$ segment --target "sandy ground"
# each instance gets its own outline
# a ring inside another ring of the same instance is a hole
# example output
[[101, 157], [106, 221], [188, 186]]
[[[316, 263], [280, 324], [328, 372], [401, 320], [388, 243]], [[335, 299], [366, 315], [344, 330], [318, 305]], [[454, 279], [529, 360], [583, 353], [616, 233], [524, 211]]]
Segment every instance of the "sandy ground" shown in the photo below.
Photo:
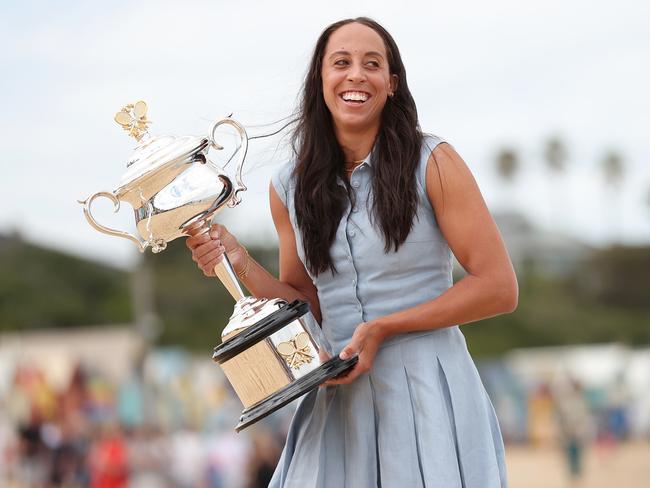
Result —
[[567, 473], [566, 463], [561, 450], [550, 448], [535, 448], [512, 445], [507, 446], [506, 451], [510, 488], [650, 488], [650, 443], [635, 442], [604, 449], [595, 447], [588, 449], [585, 454], [583, 475], [579, 480], [571, 481]]

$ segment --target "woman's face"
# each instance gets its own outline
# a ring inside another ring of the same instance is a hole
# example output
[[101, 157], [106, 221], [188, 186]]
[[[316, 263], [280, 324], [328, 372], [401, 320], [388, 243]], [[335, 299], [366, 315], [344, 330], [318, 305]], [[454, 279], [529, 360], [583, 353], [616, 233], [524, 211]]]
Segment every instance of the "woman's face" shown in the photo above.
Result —
[[386, 103], [388, 94], [396, 88], [397, 76], [390, 74], [386, 49], [383, 41], [379, 34], [367, 26], [357, 23], [351, 23], [343, 26], [331, 34], [326, 47], [322, 62], [322, 85], [325, 102], [331, 114], [337, 130], [358, 132], [379, 128], [381, 113]]

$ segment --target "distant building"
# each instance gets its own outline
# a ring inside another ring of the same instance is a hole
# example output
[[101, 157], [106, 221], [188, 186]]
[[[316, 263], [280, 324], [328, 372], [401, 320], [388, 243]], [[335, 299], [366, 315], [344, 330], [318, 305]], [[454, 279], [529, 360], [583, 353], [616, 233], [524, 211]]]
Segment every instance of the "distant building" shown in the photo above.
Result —
[[132, 326], [103, 327], [48, 329], [23, 332], [0, 333], [0, 391], [4, 390], [11, 378], [14, 368], [22, 364], [39, 367], [45, 374], [49, 382], [56, 387], [63, 387], [69, 380], [72, 370], [77, 364], [88, 365], [114, 382], [118, 383], [129, 377], [138, 359], [143, 352], [144, 345], [143, 340], [136, 332]]

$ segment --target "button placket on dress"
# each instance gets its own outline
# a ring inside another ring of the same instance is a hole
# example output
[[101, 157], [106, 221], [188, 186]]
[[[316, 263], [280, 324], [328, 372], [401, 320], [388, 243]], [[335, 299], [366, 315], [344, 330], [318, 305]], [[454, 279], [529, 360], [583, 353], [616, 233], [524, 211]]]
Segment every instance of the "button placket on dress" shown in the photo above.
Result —
[[355, 194], [354, 207], [350, 201], [345, 217], [346, 233], [347, 238], [346, 241], [348, 245], [349, 259], [352, 265], [353, 278], [351, 279], [351, 283], [356, 301], [356, 309], [360, 316], [360, 322], [364, 321], [364, 312], [362, 303], [359, 296], [358, 277], [358, 273], [355, 264], [354, 254], [355, 242], [358, 232], [356, 228], [357, 224], [351, 218], [353, 213], [357, 215], [359, 202], [367, 197], [361, 187], [361, 183], [362, 175], [356, 174], [365, 170], [365, 161], [352, 172], [350, 183], [352, 190]]
[[351, 207], [350, 204], [344, 217], [346, 238], [345, 242], [347, 243], [346, 253], [350, 262], [350, 284], [354, 298], [355, 298], [357, 312], [361, 313], [362, 310], [361, 303], [358, 296], [358, 276], [355, 264], [353, 251], [354, 243], [354, 239], [357, 235], [357, 234], [354, 228], [354, 223], [350, 222]]

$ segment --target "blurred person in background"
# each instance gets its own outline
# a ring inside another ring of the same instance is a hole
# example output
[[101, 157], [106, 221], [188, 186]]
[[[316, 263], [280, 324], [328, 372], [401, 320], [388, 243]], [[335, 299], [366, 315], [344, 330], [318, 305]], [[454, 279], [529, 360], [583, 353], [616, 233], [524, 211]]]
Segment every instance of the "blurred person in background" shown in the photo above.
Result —
[[27, 487], [36, 487], [45, 485], [48, 473], [48, 455], [46, 446], [41, 436], [42, 420], [37, 416], [33, 416], [28, 423], [18, 427], [19, 439], [17, 452], [18, 468], [16, 471], [16, 479], [19, 485], [23, 485]]
[[557, 437], [557, 429], [556, 406], [552, 389], [548, 381], [543, 380], [530, 395], [528, 399], [528, 440], [536, 447], [550, 447]]
[[11, 394], [8, 399], [8, 408], [17, 425], [16, 465], [12, 471], [19, 486], [34, 487], [44, 486], [48, 480], [50, 459], [47, 445], [43, 435], [45, 425], [55, 416], [57, 403], [55, 394], [42, 371], [33, 366], [20, 364], [16, 368], [14, 375]]
[[616, 442], [622, 442], [629, 439], [630, 434], [629, 411], [630, 397], [623, 375], [619, 374], [609, 387], [607, 393], [607, 407], [606, 411], [607, 419], [607, 430]]
[[62, 486], [66, 487], [87, 486], [89, 481], [86, 460], [89, 444], [88, 434], [89, 426], [86, 416], [89, 398], [85, 371], [78, 362], [73, 367], [69, 383], [59, 396], [57, 421], [55, 425], [58, 432], [58, 438], [52, 450], [50, 473], [50, 481], [53, 486]]
[[155, 488], [169, 486], [171, 482], [168, 471], [171, 464], [169, 447], [160, 431], [151, 425], [144, 425], [134, 429], [128, 440], [128, 452], [130, 473], [129, 488]]
[[129, 476], [128, 456], [126, 443], [119, 425], [113, 421], [109, 421], [99, 428], [99, 434], [92, 443], [88, 455], [88, 463], [90, 478], [90, 488], [125, 488], [128, 486]]
[[77, 428], [78, 424], [73, 418], [60, 420], [56, 425], [58, 439], [51, 447], [50, 460], [51, 458], [49, 476], [50, 486], [55, 487], [75, 488], [88, 485], [87, 473], [85, 467], [85, 457], [87, 445], [85, 435]]
[[171, 433], [170, 452], [170, 473], [172, 480], [174, 486], [180, 488], [191, 488], [197, 486], [204, 480], [205, 476], [204, 468], [206, 464], [207, 455], [202, 445], [200, 433], [193, 428], [187, 425]]
[[248, 465], [248, 488], [264, 488], [268, 487], [271, 480], [281, 452], [281, 445], [279, 445], [274, 435], [269, 431], [259, 426], [256, 430], [252, 432], [251, 447]]
[[579, 483], [583, 475], [584, 467], [584, 455], [592, 434], [593, 428], [592, 417], [585, 398], [583, 388], [577, 380], [568, 379], [555, 390], [555, 402], [560, 438], [570, 479], [575, 483]]
[[[229, 425], [209, 432], [206, 440], [207, 460], [206, 471], [207, 485], [211, 488], [225, 488], [246, 486], [249, 464], [249, 460], [251, 447], [248, 436], [236, 434]], [[229, 410], [233, 416], [239, 415], [241, 409]]]
[[[358, 363], [346, 374], [307, 394], [299, 403], [280, 461], [269, 487], [353, 486], [357, 488], [384, 486], [428, 486], [478, 488], [507, 486], [503, 444], [496, 416], [457, 325], [512, 311], [516, 307], [518, 292], [516, 278], [507, 251], [470, 170], [451, 145], [436, 136], [422, 134], [397, 45], [386, 29], [368, 18], [342, 20], [327, 27], [317, 41], [305, 81], [294, 139], [296, 161], [283, 167], [274, 175], [270, 191], [271, 210], [280, 242], [280, 277], [272, 277], [223, 226], [215, 226], [209, 234], [186, 239], [194, 260], [209, 277], [225, 251], [242, 282], [254, 296], [307, 300], [336, 353], [343, 359], [358, 355]], [[467, 276], [452, 284], [452, 252], [467, 272]]]

